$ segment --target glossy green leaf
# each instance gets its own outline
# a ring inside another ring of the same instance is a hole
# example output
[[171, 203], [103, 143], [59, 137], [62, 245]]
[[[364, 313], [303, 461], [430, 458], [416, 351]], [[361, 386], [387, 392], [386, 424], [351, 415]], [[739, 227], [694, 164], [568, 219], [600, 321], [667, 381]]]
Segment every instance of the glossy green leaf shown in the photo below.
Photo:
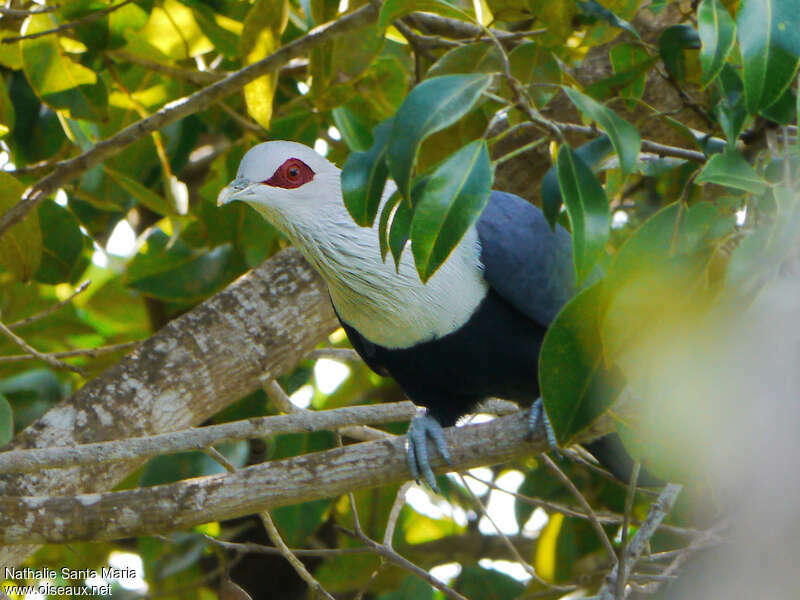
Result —
[[373, 137], [367, 122], [363, 115], [358, 114], [345, 105], [334, 108], [331, 112], [334, 123], [341, 135], [343, 140], [350, 150], [356, 152], [363, 152], [368, 150], [373, 144]]
[[701, 45], [700, 37], [695, 29], [687, 25], [673, 25], [662, 32], [659, 38], [659, 53], [667, 70], [676, 81], [683, 82], [686, 78], [686, 66], [683, 51], [687, 49], [699, 49]]
[[633, 35], [636, 39], [641, 39], [635, 28], [627, 21], [620, 18], [612, 11], [594, 0], [576, 0], [576, 3], [582, 14], [592, 20], [602, 20], [615, 27], [626, 31]]
[[[554, 165], [546, 172], [541, 184], [542, 210], [551, 227], [555, 227], [562, 204], [562, 196], [558, 180], [557, 169]], [[574, 151], [587, 166], [594, 170], [607, 158], [613, 154], [613, 146], [608, 136], [602, 135], [583, 145]]]
[[6, 444], [13, 438], [14, 432], [14, 417], [12, 408], [6, 398], [0, 393], [0, 448]]
[[4, 79], [0, 79], [0, 138], [4, 137], [14, 129], [15, 121], [15, 111], [7, 89], [6, 84]]
[[38, 208], [38, 215], [41, 227], [43, 246], [41, 262], [38, 270], [35, 275], [35, 279], [43, 283], [54, 284], [75, 281], [81, 274], [87, 263], [83, 255], [86, 239], [81, 232], [78, 221], [72, 212], [52, 201], [44, 201]]
[[415, 11], [421, 11], [434, 13], [443, 16], [458, 19], [463, 19], [468, 14], [463, 11], [449, 2], [442, 0], [387, 0], [382, 5], [379, 17], [379, 26], [384, 29], [395, 20]]
[[481, 140], [470, 143], [441, 163], [428, 180], [420, 196], [416, 201], [411, 227], [412, 250], [417, 270], [423, 282], [428, 280], [447, 258], [471, 225], [475, 222], [486, 205], [492, 185], [493, 175], [486, 142]]
[[500, 51], [494, 44], [487, 42], [478, 42], [454, 48], [446, 53], [430, 67], [426, 75], [429, 78], [451, 74], [488, 73], [498, 72], [502, 70], [502, 63]]
[[607, 365], [602, 353], [599, 325], [605, 300], [602, 282], [598, 282], [582, 291], [564, 307], [550, 326], [545, 336], [539, 358], [539, 371], [540, 389], [545, 409], [552, 425], [559, 445], [567, 445], [578, 435], [603, 415], [616, 399], [622, 388], [621, 375]]
[[[380, 250], [382, 259], [385, 261], [390, 248], [389, 241], [390, 225], [394, 225], [395, 220], [393, 213], [396, 211], [398, 204], [402, 198], [396, 189], [387, 200], [381, 211], [378, 230]], [[410, 229], [410, 217], [408, 220], [408, 226]], [[408, 238], [408, 232], [406, 232], [406, 241]]]
[[146, 187], [134, 179], [105, 165], [103, 165], [103, 172], [109, 177], [120, 187], [139, 203], [151, 210], [162, 215], [176, 215], [177, 213], [173, 206], [165, 198]]
[[560, 148], [557, 159], [557, 174], [560, 188], [571, 224], [573, 249], [573, 257], [578, 284], [582, 282], [591, 271], [597, 261], [603, 253], [610, 234], [610, 211], [604, 190], [591, 170], [569, 146], [565, 145]]
[[413, 170], [420, 145], [429, 135], [454, 123], [472, 109], [491, 81], [491, 75], [479, 74], [475, 75], [447, 75], [426, 80], [414, 88], [408, 95], [395, 116], [387, 152], [387, 160], [390, 171], [402, 195], [409, 200]]
[[742, 57], [743, 75], [747, 112], [753, 114], [770, 105], [777, 100], [792, 81], [800, 60], [800, 29], [797, 25], [797, 20], [800, 13], [800, 0], [742, 0], [737, 13], [737, 36]]
[[786, 88], [779, 98], [769, 106], [759, 111], [759, 114], [769, 120], [782, 125], [790, 125], [796, 122], [796, 98], [794, 93], [791, 88]]
[[729, 65], [724, 65], [719, 74], [716, 81], [716, 100], [712, 110], [725, 134], [730, 148], [734, 148], [747, 116], [744, 98], [744, 87], [740, 77], [736, 70]]
[[[21, 41], [24, 72], [36, 94], [46, 103], [56, 109], [63, 109], [71, 118], [101, 121], [107, 117], [107, 95], [104, 83], [94, 71], [70, 59], [59, 44], [57, 35], [49, 35]], [[55, 24], [49, 15], [37, 15], [29, 19], [26, 32], [30, 34], [54, 28]]]
[[388, 168], [385, 161], [387, 144], [392, 126], [392, 120], [386, 120], [376, 127], [374, 131], [374, 142], [369, 150], [362, 152], [351, 152], [343, 168], [341, 176], [341, 185], [344, 203], [355, 222], [362, 226], [371, 227], [375, 218], [388, 176]]
[[[244, 64], [249, 65], [259, 61], [276, 51], [281, 45], [280, 37], [288, 22], [288, 0], [257, 0], [248, 13], [244, 23], [240, 44]], [[244, 95], [249, 115], [265, 129], [269, 129], [278, 74], [276, 72], [264, 75], [244, 86]]]
[[629, 173], [636, 162], [641, 145], [641, 138], [636, 128], [620, 117], [612, 110], [604, 105], [574, 89], [564, 86], [564, 91], [576, 107], [587, 117], [595, 121], [608, 135], [619, 157], [620, 165], [624, 173]]
[[[29, 280], [36, 272], [40, 264], [42, 253], [42, 237], [37, 211], [32, 211], [26, 218], [12, 228], [0, 238], [0, 265], [17, 279], [23, 281]], [[5, 212], [19, 202], [25, 189], [24, 185], [11, 175], [0, 170], [0, 212]]]
[[698, 8], [698, 31], [701, 41], [700, 60], [703, 73], [702, 81], [703, 85], [708, 85], [718, 74], [724, 65], [726, 59], [733, 47], [735, 40], [736, 24], [720, 0], [702, 0]]
[[[650, 56], [646, 50], [639, 45], [630, 43], [613, 45], [609, 50], [609, 58], [617, 80], [608, 82], [613, 89], [609, 95], [613, 94], [617, 89], [619, 94], [626, 97], [641, 98], [644, 92], [647, 74], [656, 59]], [[594, 93], [591, 94], [596, 97]]]
[[711, 157], [695, 180], [696, 183], [712, 183], [757, 194], [763, 192], [768, 184], [744, 158], [737, 150], [726, 150], [725, 152]]

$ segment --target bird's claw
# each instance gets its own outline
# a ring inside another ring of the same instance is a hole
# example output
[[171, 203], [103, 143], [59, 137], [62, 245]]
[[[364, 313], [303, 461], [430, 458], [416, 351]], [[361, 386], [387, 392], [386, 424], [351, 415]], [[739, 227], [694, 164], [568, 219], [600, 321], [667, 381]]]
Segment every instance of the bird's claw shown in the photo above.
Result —
[[557, 457], [561, 457], [556, 439], [555, 433], [550, 422], [543, 405], [542, 399], [538, 398], [534, 403], [530, 410], [528, 418], [528, 436], [532, 437], [540, 427], [544, 430], [545, 437], [548, 443], [549, 448]]
[[411, 421], [407, 435], [408, 442], [407, 453], [407, 463], [412, 476], [419, 484], [421, 476], [433, 491], [440, 493], [434, 475], [429, 462], [427, 442], [428, 437], [433, 441], [435, 447], [448, 465], [452, 464], [442, 427], [434, 418], [428, 415], [417, 415]]

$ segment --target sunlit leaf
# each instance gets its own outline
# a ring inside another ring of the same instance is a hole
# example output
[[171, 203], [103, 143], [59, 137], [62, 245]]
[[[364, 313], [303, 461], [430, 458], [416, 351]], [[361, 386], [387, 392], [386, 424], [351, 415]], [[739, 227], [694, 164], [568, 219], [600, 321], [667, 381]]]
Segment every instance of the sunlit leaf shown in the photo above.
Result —
[[79, 277], [88, 262], [83, 255], [86, 239], [81, 232], [79, 224], [73, 213], [51, 201], [44, 201], [38, 208], [38, 215], [41, 226], [41, 232], [43, 244], [42, 256], [39, 268], [35, 275], [35, 279], [43, 283], [55, 284], [65, 282], [73, 282]]
[[0, 138], [5, 136], [14, 129], [15, 121], [15, 112], [4, 80], [0, 79]]
[[380, 27], [384, 28], [396, 19], [415, 11], [421, 11], [434, 13], [439, 15], [458, 19], [462, 19], [467, 16], [465, 12], [452, 4], [444, 0], [388, 0], [382, 5], [379, 17], [379, 23]]
[[13, 411], [7, 399], [0, 393], [0, 448], [6, 444], [12, 439], [14, 432], [14, 418]]
[[714, 79], [722, 68], [728, 55], [733, 47], [735, 41], [736, 25], [720, 0], [702, 0], [698, 8], [698, 31], [702, 44], [700, 54], [700, 59], [703, 72], [702, 84], [706, 85]]
[[[12, 228], [0, 238], [0, 264], [17, 279], [27, 281], [34, 275], [39, 267], [42, 253], [42, 237], [37, 211], [32, 211], [26, 218]], [[8, 173], [0, 171], [0, 212], [5, 212], [19, 202], [25, 189], [24, 185]]]
[[177, 214], [176, 210], [165, 198], [146, 187], [134, 179], [103, 165], [103, 171], [118, 185], [139, 203], [151, 210], [162, 215], [173, 215]]
[[712, 183], [757, 194], [763, 192], [768, 184], [744, 158], [737, 150], [726, 150], [725, 152], [711, 157], [695, 180], [696, 183]]
[[433, 64], [426, 74], [427, 78], [451, 74], [486, 73], [499, 72], [502, 68], [502, 64], [500, 52], [494, 44], [486, 42], [479, 42], [457, 47], [444, 54], [438, 61]]

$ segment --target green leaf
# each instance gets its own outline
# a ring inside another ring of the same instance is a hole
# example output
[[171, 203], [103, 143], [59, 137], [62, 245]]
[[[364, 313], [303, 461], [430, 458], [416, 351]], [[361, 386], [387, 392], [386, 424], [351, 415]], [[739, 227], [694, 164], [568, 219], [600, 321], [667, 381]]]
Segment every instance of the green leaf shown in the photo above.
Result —
[[628, 22], [620, 18], [613, 12], [599, 3], [593, 0], [577, 0], [577, 6], [583, 14], [591, 20], [596, 20], [600, 19], [605, 21], [614, 27], [627, 31], [633, 35], [636, 39], [641, 39], [635, 28]]
[[716, 98], [712, 110], [725, 134], [730, 148], [734, 148], [747, 116], [744, 99], [744, 89], [743, 84], [735, 68], [726, 64], [720, 72], [716, 81]]
[[[23, 281], [29, 280], [39, 268], [42, 254], [42, 238], [37, 210], [32, 211], [26, 218], [12, 228], [0, 238], [0, 265], [17, 279]], [[0, 212], [4, 213], [19, 202], [25, 189], [24, 185], [8, 173], [0, 170]]]
[[742, 59], [743, 75], [747, 112], [752, 115], [775, 102], [790, 84], [797, 69], [800, 58], [800, 30], [797, 24], [800, 13], [800, 0], [742, 0], [737, 13], [737, 35]]
[[200, 0], [180, 0], [184, 4], [191, 7], [193, 15], [202, 32], [213, 44], [216, 50], [223, 53], [226, 57], [234, 59], [239, 57], [239, 43], [242, 33], [242, 26], [239, 22], [214, 12], [211, 8]]
[[409, 199], [413, 168], [421, 142], [430, 135], [454, 123], [471, 110], [491, 81], [491, 75], [478, 74], [474, 75], [448, 75], [429, 79], [416, 86], [408, 95], [395, 117], [387, 152], [387, 161], [391, 174], [404, 198]]
[[582, 282], [591, 271], [598, 259], [603, 253], [610, 234], [610, 212], [607, 199], [601, 185], [590, 169], [569, 146], [563, 145], [559, 151], [556, 165], [559, 184], [571, 225], [573, 248], [573, 256], [577, 282]]
[[779, 98], [769, 106], [760, 110], [758, 114], [776, 123], [783, 125], [790, 125], [796, 121], [796, 100], [795, 95], [791, 88], [786, 88]]
[[4, 79], [0, 79], [0, 138], [4, 137], [14, 129], [15, 121], [15, 111], [8, 92], [5, 81]]
[[111, 179], [140, 204], [157, 213], [164, 216], [177, 214], [176, 210], [165, 198], [146, 187], [134, 179], [114, 170], [103, 164], [102, 169]]
[[[395, 190], [390, 196], [385, 203], [380, 215], [378, 232], [381, 256], [382, 260], [386, 260], [387, 253], [389, 252], [389, 226], [394, 224], [393, 213], [401, 199], [399, 192]], [[408, 224], [410, 229], [410, 218]]]
[[397, 588], [390, 592], [384, 593], [377, 597], [377, 600], [434, 600], [433, 588], [426, 582], [415, 576], [407, 576]]
[[567, 445], [579, 434], [588, 427], [612, 405], [622, 388], [621, 376], [617, 371], [608, 368], [603, 356], [599, 328], [605, 298], [602, 280], [583, 290], [564, 307], [550, 326], [545, 336], [539, 358], [539, 375], [542, 400], [559, 445]]
[[698, 28], [701, 41], [700, 60], [703, 73], [702, 84], [707, 85], [716, 77], [724, 65], [727, 57], [733, 47], [735, 41], [736, 25], [732, 18], [720, 0], [702, 0], [698, 8]]
[[[75, 62], [66, 56], [54, 34], [22, 41], [21, 46], [24, 72], [32, 88], [43, 101], [55, 109], [63, 109], [71, 118], [101, 121], [107, 117], [107, 95], [105, 85], [94, 71]], [[50, 15], [35, 15], [28, 20], [27, 35], [51, 29], [56, 25]]]
[[6, 444], [13, 438], [14, 432], [14, 424], [13, 411], [7, 399], [0, 393], [0, 448]]
[[[610, 95], [617, 89], [619, 94], [626, 97], [641, 98], [644, 92], [647, 74], [654, 63], [657, 59], [651, 57], [646, 50], [639, 45], [630, 43], [616, 44], [609, 51], [609, 57], [614, 73], [614, 81], [606, 81], [613, 90]], [[593, 92], [593, 96], [597, 97]]]
[[483, 600], [501, 600], [520, 597], [525, 589], [525, 585], [505, 573], [492, 569], [487, 569], [473, 565], [465, 565], [453, 586], [466, 598], [479, 598]]
[[701, 44], [700, 38], [696, 30], [687, 25], [674, 25], [664, 30], [659, 38], [659, 53], [668, 72], [680, 83], [686, 79], [686, 67], [683, 49], [699, 49]]
[[[240, 45], [244, 65], [250, 65], [263, 59], [277, 50], [281, 44], [281, 35], [288, 22], [288, 0], [257, 0], [248, 13], [244, 23]], [[248, 114], [265, 129], [269, 129], [278, 74], [274, 72], [262, 76], [244, 86], [244, 93]]]
[[430, 12], [443, 16], [458, 19], [468, 18], [469, 15], [454, 5], [444, 0], [386, 0], [381, 8], [379, 19], [379, 26], [384, 29], [395, 20], [416, 11]]
[[469, 144], [441, 163], [430, 177], [416, 202], [411, 227], [412, 250], [417, 270], [423, 282], [427, 281], [447, 258], [471, 225], [475, 222], [487, 203], [493, 178], [487, 143], [483, 139]]
[[374, 131], [374, 142], [371, 148], [364, 152], [352, 152], [345, 163], [341, 175], [341, 185], [344, 203], [355, 222], [362, 226], [371, 227], [375, 218], [388, 176], [388, 168], [385, 162], [386, 150], [393, 120], [389, 119], [378, 125]]
[[567, 95], [576, 107], [587, 117], [595, 121], [608, 135], [619, 157], [620, 167], [624, 173], [629, 173], [636, 162], [641, 144], [641, 138], [636, 128], [620, 117], [612, 110], [604, 105], [574, 89], [564, 86], [563, 88]]
[[391, 253], [396, 266], [399, 272], [400, 261], [402, 253], [406, 245], [410, 238], [413, 212], [411, 203], [402, 200], [402, 196], [396, 191], [393, 195], [398, 201], [392, 217], [391, 227], [388, 233], [388, 247]]
[[[561, 68], [550, 49], [538, 43], [532, 42], [525, 42], [512, 50], [509, 54], [509, 62], [512, 75], [522, 83], [528, 86], [527, 90], [537, 108], [542, 108], [554, 97], [558, 90], [557, 84], [561, 84], [562, 76]], [[507, 83], [502, 81], [503, 90], [507, 90]], [[540, 85], [544, 83], [555, 84], [551, 86]]]
[[[546, 172], [541, 184], [542, 209], [545, 216], [552, 228], [554, 228], [562, 205], [562, 197], [558, 180], [557, 169], [555, 165]], [[594, 170], [613, 152], [613, 146], [607, 136], [603, 135], [583, 145], [573, 152], [588, 166]]]
[[695, 180], [696, 183], [712, 183], [757, 194], [761, 193], [767, 188], [768, 184], [743, 157], [738, 151], [729, 149], [724, 152], [711, 157]]
[[494, 44], [486, 42], [477, 42], [454, 48], [446, 53], [430, 67], [426, 75], [429, 78], [451, 74], [488, 73], [499, 72], [502, 68], [502, 61], [500, 52]]
[[41, 232], [43, 243], [43, 250], [41, 262], [34, 279], [43, 283], [54, 284], [73, 281], [79, 277], [88, 261], [82, 260], [86, 239], [81, 232], [79, 224], [73, 213], [52, 201], [45, 201], [38, 208], [38, 215], [41, 226]]
[[342, 105], [333, 109], [331, 114], [334, 122], [342, 137], [345, 143], [351, 151], [363, 152], [369, 149], [373, 143], [373, 138], [368, 123], [363, 115], [358, 114], [346, 106]]

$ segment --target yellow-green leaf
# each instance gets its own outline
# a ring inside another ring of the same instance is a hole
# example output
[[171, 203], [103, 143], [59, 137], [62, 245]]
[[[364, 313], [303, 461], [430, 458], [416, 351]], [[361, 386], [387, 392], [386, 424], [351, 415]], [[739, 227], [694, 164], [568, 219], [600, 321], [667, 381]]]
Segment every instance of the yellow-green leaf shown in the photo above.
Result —
[[10, 99], [4, 79], [0, 79], [0, 139], [13, 130], [15, 122], [15, 113], [13, 105]]
[[[245, 64], [249, 65], [261, 60], [275, 51], [280, 47], [280, 37], [287, 24], [288, 18], [288, 0], [258, 0], [250, 10], [245, 20], [240, 45], [242, 56]], [[277, 73], [273, 73], [263, 76], [245, 86], [244, 93], [249, 115], [265, 129], [269, 129], [272, 112]]]
[[[0, 264], [17, 279], [25, 281], [31, 278], [38, 268], [40, 263], [42, 250], [42, 241], [38, 215], [36, 211], [31, 211], [25, 219], [13, 227], [0, 238]], [[24, 185], [8, 173], [0, 171], [0, 211], [5, 212], [19, 201], [25, 189]]]

